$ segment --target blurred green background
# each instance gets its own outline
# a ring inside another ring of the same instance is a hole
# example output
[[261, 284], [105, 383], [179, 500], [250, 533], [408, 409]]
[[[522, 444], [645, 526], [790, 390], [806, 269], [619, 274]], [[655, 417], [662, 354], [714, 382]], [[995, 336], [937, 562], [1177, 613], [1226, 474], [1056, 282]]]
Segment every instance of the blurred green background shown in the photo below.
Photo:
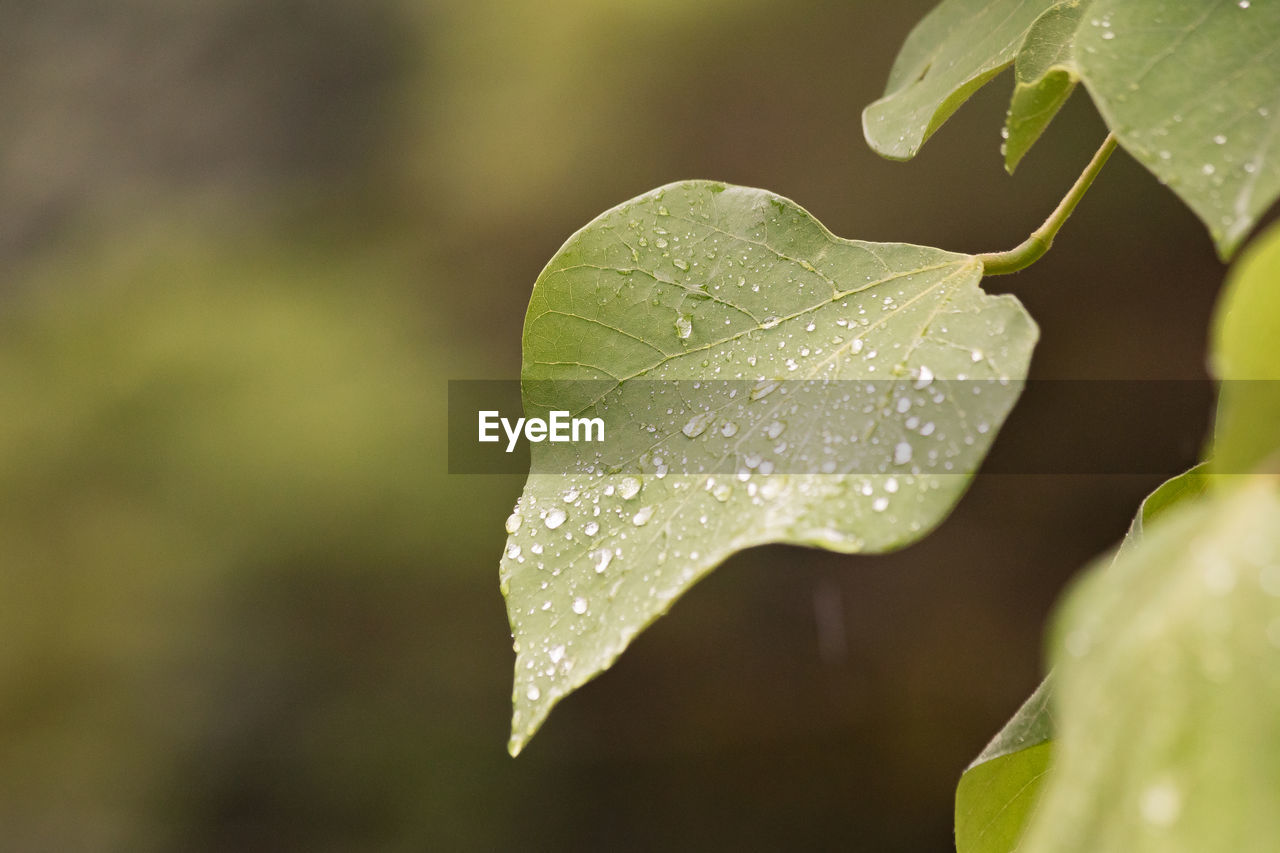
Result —
[[[516, 377], [523, 310], [536, 273], [570, 233], [605, 208], [675, 178], [703, 177], [768, 188], [799, 201], [839, 235], [983, 252], [1015, 245], [1053, 206], [1105, 133], [1086, 96], [1079, 93], [1013, 179], [1003, 173], [998, 148], [1009, 77], [980, 94], [908, 166], [879, 160], [862, 143], [860, 108], [879, 95], [900, 41], [932, 3], [751, 0], [427, 0], [211, 0], [195, 5], [156, 0], [11, 0], [0, 6], [0, 846], [7, 850], [950, 850], [952, 793], [960, 772], [1038, 681], [1041, 624], [1067, 577], [1121, 535], [1138, 500], [1161, 476], [984, 476], [934, 537], [895, 556], [857, 558], [779, 547], [741, 554], [692, 592], [607, 674], [564, 703], [518, 761], [505, 755], [512, 651], [495, 571], [518, 478], [448, 475], [444, 438], [446, 380]], [[1200, 225], [1166, 190], [1120, 153], [1040, 265], [991, 286], [1019, 294], [1043, 328], [1033, 374], [1041, 378], [1202, 378], [1206, 322], [1223, 272]]]

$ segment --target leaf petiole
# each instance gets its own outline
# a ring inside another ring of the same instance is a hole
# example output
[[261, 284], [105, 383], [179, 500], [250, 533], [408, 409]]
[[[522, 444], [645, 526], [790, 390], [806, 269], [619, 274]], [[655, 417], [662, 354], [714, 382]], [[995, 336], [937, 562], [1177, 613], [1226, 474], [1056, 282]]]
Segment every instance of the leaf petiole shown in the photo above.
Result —
[[1057, 233], [1069, 217], [1115, 149], [1117, 143], [1114, 133], [1108, 135], [1083, 172], [1046, 221], [1019, 245], [1009, 251], [980, 254], [976, 256], [983, 265], [985, 275], [992, 276], [1014, 273], [1026, 268], [1041, 258], [1050, 248]]

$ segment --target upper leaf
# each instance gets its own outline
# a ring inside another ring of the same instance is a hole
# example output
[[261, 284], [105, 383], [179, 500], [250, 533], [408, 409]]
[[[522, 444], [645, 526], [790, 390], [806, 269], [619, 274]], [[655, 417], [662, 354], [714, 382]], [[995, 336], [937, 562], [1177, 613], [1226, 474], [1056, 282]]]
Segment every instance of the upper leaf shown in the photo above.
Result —
[[571, 238], [538, 277], [524, 333], [525, 407], [529, 414], [559, 409], [606, 420], [607, 445], [565, 455], [550, 444], [533, 444], [531, 475], [511, 519], [501, 575], [517, 649], [511, 752], [517, 753], [559, 699], [609, 666], [627, 644], [697, 580], [735, 551], [767, 542], [793, 542], [844, 551], [884, 551], [920, 538], [944, 517], [964, 489], [1021, 388], [1038, 330], [1017, 300], [980, 291], [981, 265], [975, 258], [917, 246], [837, 239], [797, 205], [765, 191], [688, 181], [652, 191], [604, 214]]
[[1021, 849], [1042, 852], [1135, 853], [1222, 850], [1272, 850], [1280, 833], [1280, 812], [1273, 807], [1280, 795], [1280, 730], [1274, 722], [1280, 702], [1280, 486], [1274, 477], [1252, 477], [1189, 505], [1178, 507], [1110, 565], [1096, 565], [1073, 591], [1055, 619], [1051, 655], [1056, 680], [1054, 764]]
[[1036, 20], [1046, 11], [1064, 0], [945, 0], [918, 24], [908, 37], [893, 66], [884, 96], [866, 108], [863, 115], [864, 134], [872, 149], [887, 158], [902, 160], [913, 158], [921, 146], [969, 96], [1013, 61]]
[[1075, 32], [1089, 4], [1087, 0], [1063, 3], [1048, 10], [1033, 24], [1015, 60], [1015, 88], [1006, 119], [1003, 148], [1007, 170], [1011, 173], [1045, 129], [1073, 91], [1079, 76], [1073, 53]]
[[1269, 0], [1095, 0], [1076, 36], [1075, 58], [1094, 101], [1123, 146], [1181, 197], [1207, 225], [1222, 257], [1229, 258], [1280, 192], [1280, 4]]
[[894, 66], [885, 96], [864, 111], [864, 130], [872, 148], [886, 157], [907, 160], [967, 97], [1016, 57], [1016, 84], [1005, 126], [1005, 164], [1011, 172], [1071, 93], [1077, 80], [1082, 79], [1118, 142], [1186, 202], [1206, 224], [1221, 256], [1229, 259], [1280, 192], [1280, 4], [1266, 0], [1061, 0], [945, 0], [910, 34]]
[[1220, 299], [1212, 330], [1211, 368], [1221, 382], [1214, 438], [1214, 471], [1227, 474], [1246, 473], [1265, 463], [1274, 470], [1280, 463], [1280, 226], [1275, 226], [1234, 266]]

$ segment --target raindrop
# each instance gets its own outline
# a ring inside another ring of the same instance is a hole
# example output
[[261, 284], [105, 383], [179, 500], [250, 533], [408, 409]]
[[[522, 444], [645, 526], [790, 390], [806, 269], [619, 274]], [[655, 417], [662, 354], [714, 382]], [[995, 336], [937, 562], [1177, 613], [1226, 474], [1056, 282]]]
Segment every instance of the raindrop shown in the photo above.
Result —
[[781, 421], [774, 421], [765, 428], [765, 434], [771, 439], [775, 439], [782, 434], [786, 427], [785, 423]]
[[682, 259], [677, 258], [673, 260], [673, 264], [682, 271], [686, 271], [690, 268], [688, 262]]
[[1181, 793], [1171, 781], [1164, 781], [1153, 785], [1143, 791], [1140, 801], [1140, 809], [1143, 819], [1150, 824], [1163, 827], [1168, 826], [1176, 821], [1181, 811], [1182, 803]]
[[527, 698], [531, 701], [537, 701], [540, 696], [540, 692], [536, 685], [530, 685], [526, 692]]
[[738, 425], [731, 421], [726, 421], [721, 427], [721, 433], [726, 437], [732, 437], [738, 430]]
[[677, 335], [680, 339], [687, 339], [691, 336], [692, 330], [692, 321], [690, 316], [686, 315], [679, 315], [675, 321], [675, 328]]
[[618, 494], [625, 500], [633, 499], [637, 495], [641, 489], [641, 481], [635, 477], [625, 477], [618, 486]]
[[872, 504], [872, 509], [876, 512], [882, 512], [886, 510], [889, 503], [888, 498], [881, 496], [875, 499]]
[[781, 380], [771, 380], [764, 379], [757, 381], [750, 393], [750, 400], [759, 400], [766, 396], [776, 389], [781, 384]]
[[572, 607], [573, 612], [579, 615], [585, 614], [588, 609], [588, 600], [582, 597], [578, 597], [573, 600]]
[[904, 465], [911, 461], [913, 452], [910, 444], [904, 441], [897, 444], [894, 450], [894, 462], [898, 465]]
[[1227, 142], [1227, 137], [1222, 134], [1218, 134], [1213, 137], [1214, 144], [1222, 145]]
[[544, 521], [546, 527], [553, 530], [561, 526], [568, 517], [564, 510], [557, 508], [553, 508], [547, 512]]
[[713, 413], [709, 412], [701, 412], [691, 418], [682, 428], [682, 433], [690, 438], [695, 438], [703, 433], [713, 418]]
[[654, 510], [652, 506], [646, 506], [637, 511], [633, 517], [632, 522], [634, 526], [639, 527], [644, 525], [649, 521], [653, 514]]
[[513, 512], [507, 519], [505, 523], [505, 529], [510, 534], [514, 534], [519, 529], [523, 522], [523, 516], [518, 512]]
[[770, 329], [776, 327], [781, 319], [775, 316], [770, 316], [761, 321], [761, 329]]
[[589, 521], [584, 527], [584, 533], [588, 536], [595, 536], [599, 530], [599, 524], [594, 521]]
[[613, 552], [609, 549], [605, 548], [591, 552], [590, 556], [593, 562], [595, 572], [599, 574], [605, 571], [613, 559]]
[[928, 386], [934, 380], [934, 375], [931, 369], [927, 366], [922, 365], [919, 370], [919, 374], [914, 386], [917, 389], [922, 389]]

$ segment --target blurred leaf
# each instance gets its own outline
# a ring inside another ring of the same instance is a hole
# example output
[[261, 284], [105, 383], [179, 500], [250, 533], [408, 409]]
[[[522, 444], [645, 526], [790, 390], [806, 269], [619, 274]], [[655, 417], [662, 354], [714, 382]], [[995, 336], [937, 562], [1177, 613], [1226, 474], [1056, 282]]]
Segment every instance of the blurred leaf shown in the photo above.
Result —
[[1077, 31], [1075, 55], [1087, 86], [1105, 120], [1127, 150], [1179, 195], [1208, 226], [1222, 258], [1229, 258], [1280, 192], [1280, 3], [1215, 0], [1096, 0], [1088, 11], [1088, 23]]
[[1072, 92], [1079, 77], [1073, 56], [1073, 39], [1075, 31], [1088, 5], [1088, 0], [1063, 3], [1046, 11], [1032, 26], [1015, 61], [1015, 89], [1006, 119], [1004, 151], [1007, 170], [1011, 173], [1045, 129]]
[[[1008, 853], [1016, 848], [1036, 802], [1050, 761], [1054, 728], [1050, 702], [1052, 676], [1048, 676], [965, 772], [957, 788], [955, 826], [958, 853]], [[1117, 559], [1142, 541], [1145, 527], [1179, 504], [1203, 494], [1207, 483], [1206, 465], [1202, 464], [1164, 482], [1144, 500], [1116, 554]]]
[[1222, 850], [1271, 851], [1280, 835], [1280, 813], [1273, 807], [1280, 793], [1280, 729], [1274, 724], [1280, 701], [1280, 489], [1274, 477], [1256, 477], [1236, 482], [1237, 487], [1171, 511], [1139, 544], [1110, 563], [1100, 560], [1069, 595], [1056, 618], [1051, 648], [1056, 684], [1054, 704], [1057, 729], [1054, 764], [1021, 849], [1038, 853], [1076, 851], [1129, 853]]
[[[501, 573], [517, 650], [511, 752], [517, 753], [559, 699], [609, 666], [637, 633], [666, 611], [697, 580], [737, 550], [770, 542], [795, 542], [847, 552], [888, 550], [918, 539], [941, 520], [957, 500], [1017, 396], [1026, 370], [1038, 330], [1017, 300], [980, 291], [981, 266], [974, 258], [917, 246], [855, 242], [836, 238], [800, 207], [771, 193], [707, 182], [687, 182], [658, 189], [607, 212], [573, 236], [545, 268], [535, 286], [524, 328], [525, 413], [559, 409], [616, 421], [605, 434], [622, 450], [609, 460], [588, 456], [558, 470], [548, 464], [554, 445], [533, 444], [532, 472], [512, 517]], [[871, 406], [819, 390], [810, 408], [776, 387], [784, 380], [887, 380], [858, 393], [876, 398]], [[824, 444], [834, 446], [833, 432], [843, 436], [845, 457], [830, 474], [816, 473]], [[960, 389], [932, 379], [989, 379]], [[666, 462], [711, 474], [667, 473]], [[744, 394], [732, 387], [711, 380], [746, 380]], [[705, 381], [692, 395], [679, 380]]]
[[1214, 437], [1214, 471], [1227, 475], [1251, 472], [1280, 451], [1280, 363], [1280, 225], [1270, 229], [1233, 268], [1219, 302], [1213, 327], [1210, 359], [1213, 372], [1221, 382]]
[[922, 20], [909, 35], [893, 65], [884, 97], [867, 107], [863, 115], [864, 134], [873, 150], [888, 158], [902, 160], [913, 158], [923, 144], [966, 99], [1014, 60], [1039, 16], [1063, 0], [945, 0]]

